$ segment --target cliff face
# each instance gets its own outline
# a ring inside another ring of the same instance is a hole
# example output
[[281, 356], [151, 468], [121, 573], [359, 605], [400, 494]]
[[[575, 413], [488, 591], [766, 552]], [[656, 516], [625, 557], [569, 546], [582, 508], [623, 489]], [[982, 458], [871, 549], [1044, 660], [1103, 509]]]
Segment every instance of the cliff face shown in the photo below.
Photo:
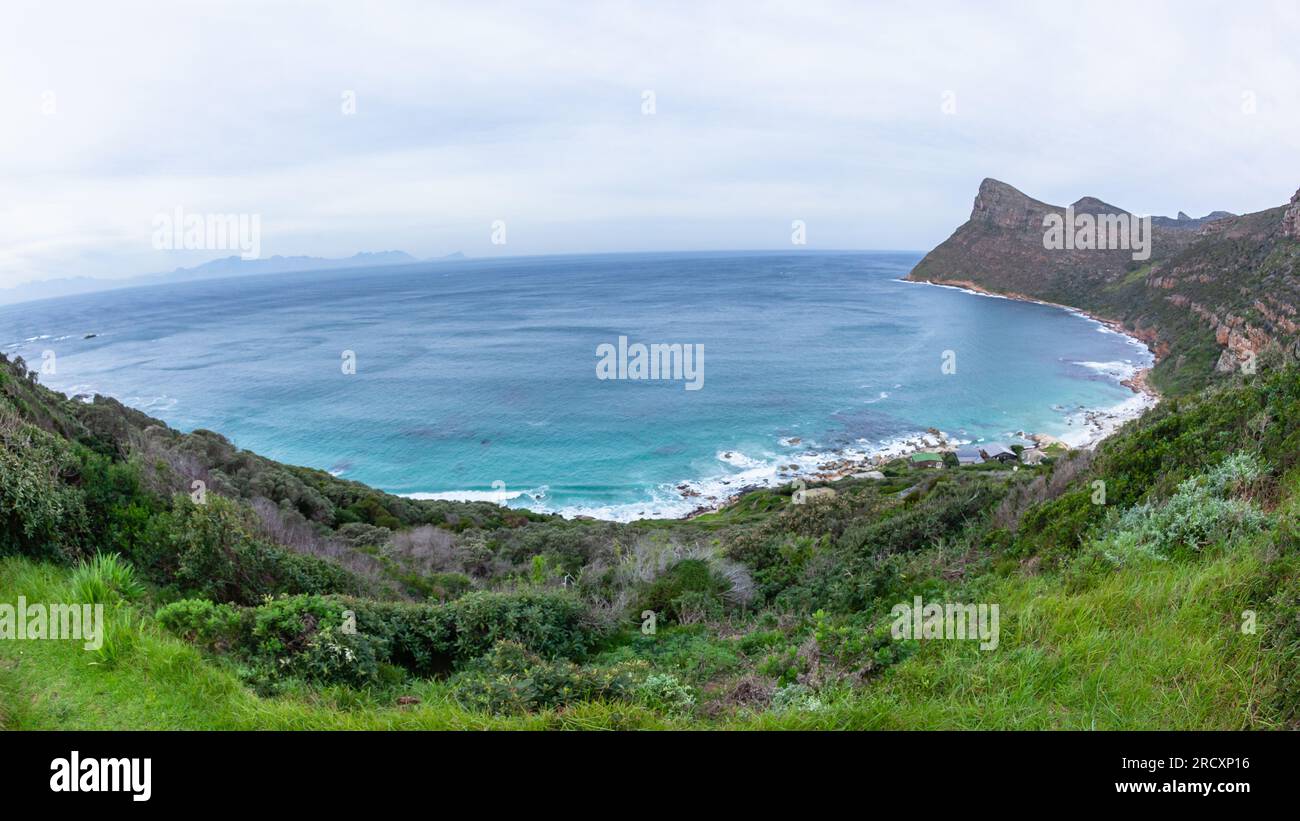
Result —
[[1283, 235], [1290, 239], [1300, 240], [1300, 189], [1292, 198], [1283, 218]]
[[1285, 206], [1239, 217], [1220, 210], [1196, 220], [1180, 212], [1177, 218], [1155, 217], [1150, 219], [1149, 255], [1128, 247], [1063, 247], [1048, 234], [1053, 222], [1101, 225], [1134, 220], [1129, 212], [1092, 197], [1084, 197], [1067, 208], [1040, 202], [1001, 182], [987, 178], [981, 185], [969, 220], [924, 258], [908, 276], [912, 280], [975, 286], [986, 290], [1075, 306], [1119, 321], [1150, 343], [1162, 361], [1154, 375], [1166, 390], [1193, 387], [1209, 379], [1215, 371], [1233, 371], [1266, 349], [1275, 348], [1300, 356], [1300, 191]]
[[[909, 275], [911, 279], [948, 282], [966, 281], [994, 290], [1067, 303], [1091, 287], [1101, 288], [1138, 270], [1147, 260], [1135, 260], [1134, 248], [1050, 248], [1045, 245], [1046, 221], [1053, 214], [1064, 223], [1068, 215], [1088, 215], [1098, 222], [1107, 216], [1137, 219], [1131, 213], [1093, 197], [1083, 197], [1067, 208], [1041, 202], [1000, 181], [986, 178], [980, 186], [970, 218], [949, 239], [929, 253]], [[1182, 251], [1197, 239], [1197, 232], [1214, 224], [1213, 215], [1195, 221], [1181, 214], [1179, 219], [1152, 217], [1150, 243], [1151, 259], [1167, 258]]]

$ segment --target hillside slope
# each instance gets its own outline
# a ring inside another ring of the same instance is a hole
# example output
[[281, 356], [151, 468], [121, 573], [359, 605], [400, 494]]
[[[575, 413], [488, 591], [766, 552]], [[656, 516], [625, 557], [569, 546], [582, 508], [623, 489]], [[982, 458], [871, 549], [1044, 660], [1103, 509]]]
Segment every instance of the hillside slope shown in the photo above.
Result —
[[[90, 655], [76, 643], [0, 641], [0, 728], [471, 728], [475, 727], [1126, 728], [1293, 728], [1300, 717], [1300, 382], [1294, 369], [1265, 371], [1164, 403], [1092, 452], [1072, 453], [1014, 473], [991, 465], [937, 471], [890, 464], [883, 480], [843, 480], [832, 497], [795, 505], [788, 489], [751, 492], [723, 512], [688, 521], [635, 523], [569, 522], [481, 504], [415, 503], [237, 450], [213, 433], [182, 434], [113, 402], [77, 403], [40, 387], [16, 363], [2, 363], [0, 381], [0, 601], [104, 601], [110, 614], [104, 646]], [[1000, 641], [988, 652], [967, 641], [900, 640], [891, 636], [891, 608], [917, 596], [931, 602], [985, 602], [1002, 608]], [[191, 475], [205, 475], [215, 491], [201, 504], [184, 492]], [[1257, 613], [1258, 631], [1241, 629], [1245, 612]], [[342, 629], [346, 612], [355, 613], [355, 633]]]
[[[108, 620], [103, 646], [0, 640], [0, 728], [447, 728], [737, 727], [752, 728], [1300, 728], [1300, 371], [1293, 363], [1297, 204], [1247, 216], [1157, 221], [1152, 259], [1136, 268], [1128, 253], [1045, 252], [1040, 231], [1045, 205], [988, 181], [971, 220], [911, 275], [1073, 304], [1139, 327], [1162, 351], [1160, 377], [1178, 391], [1092, 451], [1055, 450], [1038, 465], [976, 464], [929, 470], [895, 459], [874, 478], [846, 478], [805, 504], [787, 488], [752, 491], [718, 512], [683, 521], [577, 522], [489, 504], [412, 500], [244, 451], [214, 431], [181, 432], [111, 399], [76, 401], [43, 387], [22, 361], [0, 358], [0, 605], [13, 600], [105, 603]], [[899, 635], [894, 611], [920, 598], [929, 604], [998, 608], [1001, 623], [985, 636]], [[1256, 369], [1215, 368], [1258, 351]], [[1107, 204], [1085, 199], [1077, 208], [1111, 214]]]
[[[1300, 350], [1300, 191], [1287, 205], [1239, 217], [1220, 211], [1199, 220], [1153, 218], [1149, 260], [1134, 259], [1132, 249], [1045, 248], [1045, 218], [1051, 215], [1065, 216], [1065, 208], [1040, 202], [999, 181], [987, 179], [981, 185], [969, 220], [917, 264], [909, 276], [910, 280], [961, 285], [1076, 307], [1119, 322], [1149, 342], [1160, 358], [1152, 380], [1167, 391], [1186, 391], [1205, 384], [1216, 374], [1237, 370], [1252, 357], [1274, 351], [1295, 358]], [[1124, 215], [1130, 212], [1086, 196], [1071, 206], [1075, 215]]]

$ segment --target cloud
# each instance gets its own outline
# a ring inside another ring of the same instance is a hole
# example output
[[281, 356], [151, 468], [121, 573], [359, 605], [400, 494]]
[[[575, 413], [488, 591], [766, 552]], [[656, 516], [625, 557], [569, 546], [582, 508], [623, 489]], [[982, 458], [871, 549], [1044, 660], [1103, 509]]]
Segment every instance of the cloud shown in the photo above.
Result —
[[[924, 7], [851, 3], [537, 3], [520, 8], [499, 4], [237, 2], [219, 5], [17, 3], [0, 41], [0, 285], [59, 276], [124, 276], [199, 261], [150, 245], [151, 218], [160, 211], [261, 213], [263, 254], [343, 255], [392, 247], [430, 255], [787, 247], [791, 219], [806, 221], [810, 247], [926, 249], [966, 218], [978, 180], [995, 175], [1044, 200], [1066, 202], [1088, 193], [1144, 213], [1253, 210], [1281, 203], [1300, 183], [1294, 162], [1300, 125], [1298, 15], [1287, 1], [1230, 14], [1211, 4], [1091, 4], [1076, 11], [1057, 5], [938, 3]], [[507, 220], [509, 245], [490, 245], [490, 223]], [[356, 115], [342, 113], [343, 92], [355, 92]], [[654, 92], [655, 114], [641, 113], [646, 90]]]

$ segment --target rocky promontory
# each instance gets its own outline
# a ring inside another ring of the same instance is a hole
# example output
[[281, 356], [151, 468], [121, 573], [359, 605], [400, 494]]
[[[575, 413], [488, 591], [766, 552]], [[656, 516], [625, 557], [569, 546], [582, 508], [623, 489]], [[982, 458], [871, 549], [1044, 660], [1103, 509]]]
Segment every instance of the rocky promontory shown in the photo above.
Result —
[[1147, 343], [1159, 361], [1150, 378], [1164, 392], [1180, 393], [1205, 383], [1217, 373], [1251, 369], [1260, 355], [1273, 349], [1285, 356], [1300, 356], [1300, 191], [1285, 206], [1240, 216], [1219, 210], [1197, 219], [1180, 212], [1176, 218], [1150, 217], [1149, 254], [1127, 247], [1060, 247], [1046, 240], [1049, 223], [1073, 218], [1077, 224], [1128, 224], [1136, 215], [1095, 197], [1082, 197], [1067, 207], [1047, 204], [993, 178], [981, 182], [969, 220], [917, 264], [907, 278], [1073, 307], [1109, 321]]

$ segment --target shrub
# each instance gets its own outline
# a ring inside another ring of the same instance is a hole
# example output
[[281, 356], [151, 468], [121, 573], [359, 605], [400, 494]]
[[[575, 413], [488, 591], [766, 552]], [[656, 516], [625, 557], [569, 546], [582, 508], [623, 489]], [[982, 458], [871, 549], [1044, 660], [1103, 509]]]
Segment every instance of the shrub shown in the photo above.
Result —
[[[1105, 481], [1107, 504], [1126, 508], [1142, 501], [1172, 495], [1181, 482], [1245, 448], [1268, 456], [1280, 474], [1300, 458], [1300, 428], [1286, 422], [1300, 414], [1300, 382], [1293, 367], [1260, 374], [1245, 382], [1228, 382], [1191, 397], [1168, 400], [1100, 446], [1090, 474]], [[1057, 500], [1034, 507], [1024, 517], [1016, 537], [1020, 554], [1072, 552], [1086, 542], [1089, 531], [1103, 523], [1107, 508], [1091, 503], [1088, 488], [1076, 488]]]
[[649, 674], [637, 688], [636, 693], [640, 701], [650, 708], [662, 713], [671, 714], [689, 712], [695, 706], [696, 698], [693, 688], [681, 682], [673, 675], [666, 673]]
[[[254, 664], [258, 676], [267, 681], [287, 677], [360, 686], [376, 683], [382, 665], [391, 664], [423, 677], [449, 672], [456, 662], [468, 662], [486, 653], [501, 641], [512, 641], [543, 658], [582, 657], [599, 637], [584, 624], [582, 604], [566, 594], [530, 593], [473, 593], [447, 605], [426, 605], [311, 595], [283, 596], [249, 609], [190, 598], [160, 608], [156, 618], [171, 632], [216, 650], [231, 652]], [[344, 613], [350, 612], [356, 623], [345, 622]]]
[[441, 602], [445, 602], [456, 599], [470, 591], [472, 585], [469, 577], [461, 573], [445, 572], [432, 574], [427, 577], [428, 594], [430, 598]]
[[383, 643], [373, 637], [357, 633], [348, 633], [332, 625], [326, 625], [312, 632], [301, 650], [280, 660], [283, 671], [309, 681], [362, 687], [377, 684], [380, 676], [380, 660], [384, 653]]
[[81, 535], [86, 528], [86, 514], [81, 494], [64, 479], [77, 474], [77, 461], [66, 441], [24, 422], [0, 398], [0, 553], [19, 553], [41, 558], [65, 559], [76, 554]]
[[256, 655], [281, 659], [302, 651], [319, 629], [338, 628], [343, 621], [343, 608], [338, 603], [319, 596], [308, 595], [274, 599], [255, 609], [253, 613], [250, 636], [252, 652]]
[[444, 605], [378, 602], [347, 598], [339, 600], [356, 614], [358, 632], [382, 638], [387, 644], [390, 661], [420, 675], [447, 672], [455, 663], [466, 662], [485, 654], [501, 641], [512, 641], [545, 658], [583, 658], [602, 636], [588, 621], [583, 603], [571, 595], [555, 592], [528, 591], [515, 593], [472, 592]]
[[790, 712], [811, 712], [823, 709], [824, 704], [814, 691], [806, 685], [795, 683], [780, 687], [773, 693], [771, 701], [771, 710], [781, 713]]
[[254, 604], [269, 595], [351, 593], [359, 591], [360, 582], [344, 568], [314, 556], [295, 553], [255, 537], [251, 512], [232, 501], [210, 494], [205, 504], [194, 504], [186, 497], [176, 497], [174, 511], [153, 517], [140, 556], [157, 579], [171, 581], [187, 593], [217, 601]]
[[81, 562], [72, 574], [71, 583], [74, 597], [79, 603], [96, 604], [108, 604], [123, 600], [137, 599], [143, 592], [143, 586], [136, 577], [134, 567], [116, 554], [98, 554], [89, 562]]
[[754, 655], [770, 649], [785, 641], [785, 634], [779, 630], [761, 630], [746, 634], [737, 641], [737, 645], [741, 652], [747, 655]]
[[428, 676], [450, 672], [454, 663], [454, 623], [444, 608], [426, 605], [343, 598], [340, 603], [355, 614], [357, 632], [382, 639], [387, 649], [387, 662], [421, 676]]
[[720, 615], [723, 608], [722, 594], [728, 589], [727, 583], [712, 570], [707, 562], [699, 559], [685, 559], [675, 564], [652, 582], [643, 590], [636, 607], [636, 611], [653, 610], [658, 617], [667, 621], [696, 621], [711, 615]]
[[1268, 517], [1248, 501], [1228, 496], [1261, 477], [1263, 470], [1257, 456], [1238, 452], [1206, 473], [1184, 481], [1163, 505], [1149, 502], [1131, 507], [1110, 522], [1096, 546], [1112, 563], [1118, 565], [1137, 557], [1168, 558], [1180, 551], [1198, 552], [1208, 545], [1218, 542], [1229, 543], [1249, 533], [1259, 531], [1269, 523]]
[[565, 660], [551, 661], [531, 652], [518, 642], [502, 641], [495, 645], [490, 652], [467, 667], [454, 681], [457, 699], [468, 708], [504, 714], [523, 713], [566, 706], [577, 702], [599, 700], [631, 700], [637, 692], [637, 683], [644, 672], [644, 662], [625, 662], [607, 667], [583, 667]]
[[470, 659], [483, 655], [501, 640], [513, 641], [546, 658], [583, 658], [599, 637], [586, 621], [584, 604], [571, 595], [553, 592], [496, 593], [475, 592], [442, 606], [454, 626], [454, 653], [457, 658]]
[[162, 607], [155, 614], [155, 619], [168, 631], [185, 639], [221, 651], [233, 649], [248, 639], [251, 634], [251, 612], [228, 604], [218, 604], [202, 599], [185, 599]]
[[819, 661], [860, 678], [878, 673], [884, 669], [903, 660], [916, 649], [915, 642], [894, 640], [888, 623], [873, 624], [865, 613], [836, 619], [819, 610], [814, 616], [813, 636], [816, 642]]
[[271, 600], [253, 611], [247, 649], [252, 659], [270, 667], [270, 677], [296, 677], [313, 682], [364, 686], [377, 682], [380, 660], [386, 657], [386, 645], [382, 637], [344, 631], [344, 609], [339, 602], [314, 595], [305, 595]]
[[381, 663], [387, 654], [384, 637], [346, 631], [343, 618], [344, 609], [339, 602], [316, 596], [295, 596], [271, 600], [256, 608], [245, 608], [199, 599], [187, 599], [164, 606], [157, 611], [156, 617], [160, 624], [174, 634], [219, 651], [233, 651], [254, 665], [253, 673], [256, 678], [266, 680], [294, 677], [313, 682], [361, 687], [378, 683]]
[[1149, 501], [1127, 508], [1121, 513], [1111, 512], [1086, 548], [1070, 561], [1065, 570], [1067, 590], [1082, 590], [1119, 567], [1167, 560], [1178, 556], [1195, 554], [1214, 544], [1229, 545], [1251, 534], [1264, 530], [1270, 523], [1269, 517], [1246, 500], [1229, 496], [1246, 490], [1264, 474], [1262, 463], [1252, 454], [1242, 452], [1230, 456], [1209, 471], [1181, 482], [1172, 496], [1163, 503]]
[[790, 644], [775, 649], [775, 651], [768, 654], [757, 666], [757, 671], [763, 675], [777, 680], [779, 684], [784, 685], [796, 682], [800, 676], [806, 674], [809, 670], [809, 660], [800, 654], [797, 646]]

